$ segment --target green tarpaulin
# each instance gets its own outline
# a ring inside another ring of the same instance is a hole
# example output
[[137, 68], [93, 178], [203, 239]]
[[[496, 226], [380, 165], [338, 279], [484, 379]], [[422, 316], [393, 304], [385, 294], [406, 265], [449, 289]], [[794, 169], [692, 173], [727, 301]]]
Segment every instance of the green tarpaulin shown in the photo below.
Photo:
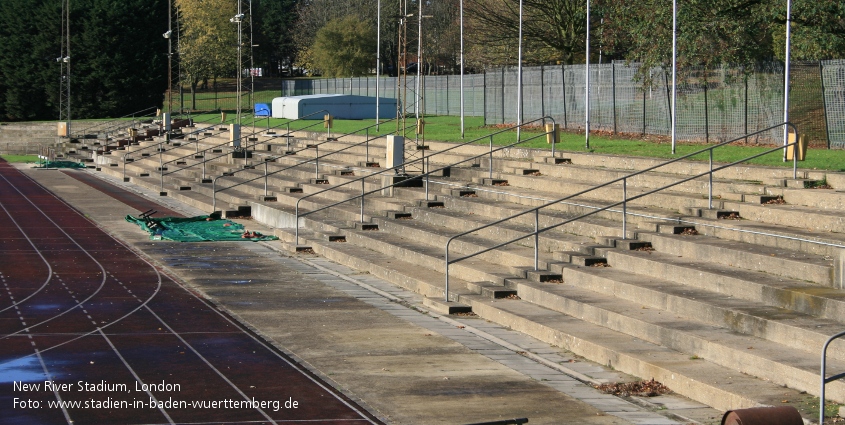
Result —
[[274, 236], [265, 235], [255, 232], [248, 232], [245, 238], [245, 230], [243, 225], [224, 219], [218, 219], [208, 216], [200, 216], [184, 218], [174, 217], [168, 217], [144, 219], [127, 215], [126, 221], [136, 224], [151, 235], [151, 239], [156, 240], [161, 239], [182, 242], [223, 241], [262, 241], [279, 239]]

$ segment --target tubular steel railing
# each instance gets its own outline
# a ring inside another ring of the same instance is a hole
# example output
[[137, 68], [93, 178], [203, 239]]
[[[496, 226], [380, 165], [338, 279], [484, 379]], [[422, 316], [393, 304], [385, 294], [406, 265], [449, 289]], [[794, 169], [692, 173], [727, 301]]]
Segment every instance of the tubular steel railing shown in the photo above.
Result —
[[[534, 271], [539, 270], [539, 235], [544, 232], [587, 217], [612, 208], [622, 205], [622, 238], [627, 236], [626, 219], [628, 202], [638, 199], [704, 176], [709, 176], [708, 201], [709, 208], [712, 208], [713, 173], [783, 149], [797, 149], [798, 141], [767, 150], [761, 153], [727, 164], [713, 168], [713, 150], [722, 146], [771, 130], [784, 126], [793, 128], [794, 133], [799, 134], [793, 123], [785, 122], [741, 137], [720, 143], [709, 147], [627, 175], [559, 199], [544, 204], [452, 236], [447, 241], [445, 247], [445, 300], [449, 303], [450, 265], [462, 261], [525, 239], [534, 236]], [[476, 232], [532, 213], [534, 214], [534, 231], [519, 237], [455, 259], [450, 260], [449, 247], [454, 240]], [[628, 198], [627, 193], [627, 180], [631, 178], [670, 164], [701, 154], [709, 151], [709, 171], [685, 178], [671, 184]], [[550, 226], [539, 228], [539, 210], [620, 182], [622, 183], [622, 200]], [[797, 163], [798, 153], [793, 154], [793, 178], [797, 178]]]
[[[207, 151], [227, 145], [232, 142], [226, 142], [224, 143], [207, 148], [192, 155], [187, 155], [165, 162], [160, 162], [160, 189], [163, 193], [164, 181], [164, 176], [189, 169], [197, 165], [202, 165], [202, 179], [206, 180], [206, 165], [209, 161], [229, 155], [229, 151], [207, 159], [206, 155]], [[165, 173], [164, 170], [164, 165], [180, 161], [194, 155], [196, 160], [201, 151], [203, 157], [201, 162], [200, 162]], [[278, 128], [283, 125], [287, 125], [288, 131], [287, 135], [288, 139], [288, 147], [290, 138], [290, 123], [305, 119], [318, 114], [329, 112], [325, 110], [321, 110], [290, 121], [278, 125], [272, 128]], [[300, 131], [315, 126], [324, 121], [318, 121], [314, 123], [295, 130]], [[246, 134], [247, 140], [252, 136], [259, 133], [257, 132]], [[245, 152], [249, 152], [249, 142], [246, 143]], [[253, 143], [253, 147], [258, 144], [257, 140]], [[245, 159], [247, 159], [248, 153], [245, 153]], [[329, 135], [332, 127], [328, 128]]]
[[[295, 208], [296, 221], [295, 230], [295, 244], [299, 239], [299, 218], [357, 199], [361, 197], [361, 206], [360, 210], [361, 222], [364, 222], [364, 212], [365, 196], [407, 183], [406, 181], [390, 184], [368, 192], [365, 188], [365, 179], [393, 171], [404, 170], [407, 165], [419, 162], [423, 162], [423, 173], [415, 176], [410, 179], [424, 179], [426, 199], [429, 200], [429, 178], [431, 174], [465, 162], [473, 161], [489, 155], [490, 162], [489, 167], [489, 173], [492, 178], [493, 171], [493, 153], [539, 138], [554, 135], [554, 131], [542, 133], [536, 136], [493, 149], [493, 136], [522, 128], [537, 122], [554, 121], [552, 117], [547, 116], [497, 131], [488, 135], [453, 146], [425, 157], [418, 158], [406, 163], [379, 171], [360, 178], [351, 180], [314, 193], [309, 194], [298, 199]], [[299, 205], [305, 199], [349, 185], [361, 181], [361, 194], [301, 214], [299, 212]], [[429, 169], [430, 158], [488, 138], [490, 148], [489, 152], [477, 155], [434, 170]]]
[[[217, 180], [226, 177], [231, 177], [235, 174], [246, 169], [238, 170], [216, 177], [212, 183], [212, 209], [216, 212], [216, 193], [252, 182], [261, 178], [264, 178], [264, 196], [268, 196], [268, 176], [276, 174], [299, 166], [314, 161], [315, 163], [315, 178], [319, 178], [319, 160], [337, 153], [343, 152], [352, 148], [365, 145], [367, 160], [369, 160], [369, 142], [389, 135], [390, 133], [381, 134], [370, 138], [369, 133], [370, 128], [378, 126], [380, 124], [375, 124], [338, 136], [316, 144], [311, 144], [304, 148], [294, 152], [288, 152], [284, 155], [265, 159], [264, 164], [265, 166], [264, 175], [240, 182], [231, 186], [217, 190], [216, 187]], [[315, 149], [315, 158], [301, 161], [294, 165], [283, 168], [270, 173], [268, 171], [268, 162], [284, 156], [294, 155], [298, 153], [311, 148]], [[361, 131], [366, 131], [365, 141], [363, 141], [323, 155], [319, 155], [319, 146], [326, 143], [337, 141], [341, 138], [356, 134]], [[396, 120], [394, 119], [385, 122]]]
[[[122, 158], [123, 166], [123, 178], [126, 182], [126, 159], [132, 155], [150, 149], [155, 148], [159, 148], [159, 158], [160, 166], [162, 166], [162, 160], [161, 155], [164, 151], [160, 149], [166, 144], [168, 144], [172, 141], [166, 140], [161, 142], [124, 154]], [[208, 130], [209, 128], [213, 128], [213, 126], [205, 127], [189, 132], [188, 135], [194, 134]], [[197, 145], [197, 153], [199, 152], [198, 147], [198, 141], [202, 139], [196, 139]], [[208, 123], [208, 121], [201, 122], [196, 122], [193, 124], [204, 123]], [[224, 121], [223, 124], [224, 124], [229, 121]], [[142, 157], [141, 160], [146, 157]], [[133, 160], [132, 162], [138, 162]]]
[[821, 354], [821, 368], [820, 375], [821, 379], [820, 392], [820, 397], [819, 424], [824, 424], [825, 412], [825, 386], [829, 383], [840, 379], [845, 378], [845, 372], [840, 373], [829, 377], [826, 376], [826, 355], [829, 345], [835, 340], [844, 336], [845, 336], [845, 330], [832, 336], [827, 340], [823, 346]]

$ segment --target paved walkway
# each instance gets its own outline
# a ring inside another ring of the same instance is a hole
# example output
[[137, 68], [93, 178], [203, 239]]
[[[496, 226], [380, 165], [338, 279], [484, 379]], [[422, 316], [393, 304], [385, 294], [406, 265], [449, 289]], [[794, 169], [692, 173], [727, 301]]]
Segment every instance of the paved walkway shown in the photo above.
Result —
[[[376, 278], [312, 255], [290, 255], [277, 243], [184, 244], [149, 241], [138, 229], [122, 220], [125, 215], [140, 212], [57, 171], [27, 171], [31, 175], [120, 238], [128, 242], [164, 266], [184, 282], [250, 327], [257, 333], [388, 423], [421, 424], [456, 424], [528, 417], [531, 424], [592, 423], [600, 424], [623, 423], [650, 424], [719, 423], [719, 413], [697, 403], [673, 395], [644, 399], [611, 397], [592, 388], [589, 383], [631, 380], [627, 377], [542, 342], [475, 317], [445, 317], [426, 311], [419, 296]], [[99, 174], [95, 175], [186, 215], [203, 214], [170, 198], [164, 198]], [[248, 229], [271, 233], [253, 221], [243, 221]]]

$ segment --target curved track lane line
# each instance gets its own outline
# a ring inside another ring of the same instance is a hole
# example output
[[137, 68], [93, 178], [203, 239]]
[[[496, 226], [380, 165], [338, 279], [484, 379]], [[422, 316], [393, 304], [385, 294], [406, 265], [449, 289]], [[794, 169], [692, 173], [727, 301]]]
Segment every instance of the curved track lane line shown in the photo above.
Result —
[[19, 301], [15, 301], [9, 306], [4, 308], [0, 308], [0, 313], [4, 312], [21, 304], [43, 290], [50, 282], [53, 276], [52, 267], [40, 251], [15, 219], [2, 202], [0, 202], [0, 208], [2, 208], [11, 221], [18, 229], [27, 240], [48, 268], [48, 276], [44, 283], [34, 292]]
[[107, 279], [107, 275], [104, 267], [74, 239], [57, 224], [42, 210], [36, 205], [4, 176], [0, 173], [0, 177], [4, 180], [12, 187], [50, 222], [91, 259], [99, 267], [103, 277], [98, 288], [86, 298], [75, 305], [58, 314], [24, 329], [0, 337], [0, 341], [19, 334], [25, 331], [29, 331], [36, 327], [54, 320], [78, 308], [81, 310], [83, 304], [90, 300], [100, 292], [105, 285]]
[[[223, 379], [246, 400], [250, 400], [246, 394], [224, 374], [199, 352], [149, 307], [148, 303], [159, 293], [162, 283], [162, 272], [142, 255], [122, 241], [104, 229], [100, 225], [85, 217], [74, 208], [50, 191], [45, 191], [53, 197], [68, 207], [74, 212], [90, 222], [117, 243], [125, 248], [153, 269], [158, 277], [158, 286], [153, 294], [139, 306], [117, 320], [71, 340], [67, 341], [44, 350], [40, 350], [41, 353], [98, 332], [103, 336], [136, 379], [143, 383], [101, 330], [119, 322], [142, 308], [146, 309], [163, 325], [211, 369]], [[257, 337], [227, 315], [210, 305], [195, 293], [186, 288], [176, 279], [165, 272], [164, 274], [177, 286], [206, 306], [208, 310], [215, 313], [265, 349], [300, 373], [304, 375], [321, 389], [335, 398], [352, 411], [359, 415], [363, 419], [356, 419], [373, 424], [377, 424], [363, 412], [318, 380], [308, 371], [303, 369], [301, 365], [293, 362], [276, 349]], [[101, 264], [84, 248], [79, 245], [70, 235], [62, 231], [71, 240], [83, 251], [98, 264], [106, 277], [107, 273]], [[266, 419], [275, 424], [276, 420], [272, 419], [263, 409], [256, 408]], [[36, 185], [43, 188], [40, 184], [29, 177], [23, 175]], [[36, 206], [43, 215], [45, 213]], [[162, 412], [172, 422], [170, 417]], [[31, 357], [32, 355], [22, 357], [22, 358]]]

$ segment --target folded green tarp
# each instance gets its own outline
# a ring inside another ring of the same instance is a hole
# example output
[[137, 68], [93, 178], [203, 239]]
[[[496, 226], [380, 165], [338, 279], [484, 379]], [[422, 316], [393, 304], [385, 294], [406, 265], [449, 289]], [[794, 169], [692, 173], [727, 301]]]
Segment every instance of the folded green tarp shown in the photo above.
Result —
[[200, 216], [183, 218], [177, 217], [168, 217], [144, 219], [128, 215], [124, 218], [129, 222], [136, 224], [151, 235], [151, 239], [156, 240], [161, 239], [182, 242], [225, 241], [262, 241], [279, 239], [274, 236], [265, 235], [255, 232], [251, 232], [244, 238], [245, 229], [243, 225], [224, 219], [218, 219], [208, 216]]

